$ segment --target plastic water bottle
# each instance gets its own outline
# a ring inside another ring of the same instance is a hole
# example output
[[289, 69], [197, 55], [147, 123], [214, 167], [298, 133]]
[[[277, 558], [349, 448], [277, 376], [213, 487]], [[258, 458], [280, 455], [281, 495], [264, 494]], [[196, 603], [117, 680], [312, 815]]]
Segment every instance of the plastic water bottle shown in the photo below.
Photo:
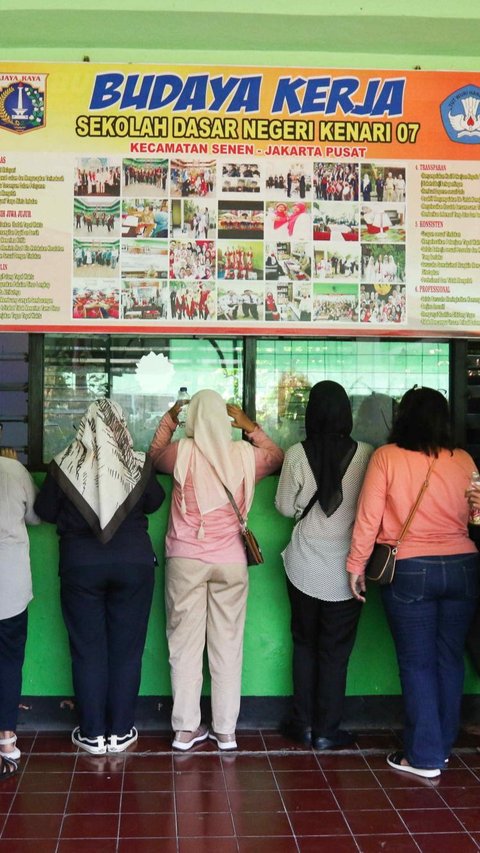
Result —
[[179, 412], [177, 418], [179, 426], [184, 426], [186, 421], [187, 415], [188, 404], [190, 399], [188, 392], [187, 386], [181, 386], [178, 393], [177, 398], [177, 403], [182, 403], [182, 407]]
[[[471, 507], [469, 517], [469, 523], [475, 525], [480, 525], [480, 508]], [[469, 488], [472, 489], [480, 490], [480, 474], [476, 471], [472, 472], [470, 484]]]

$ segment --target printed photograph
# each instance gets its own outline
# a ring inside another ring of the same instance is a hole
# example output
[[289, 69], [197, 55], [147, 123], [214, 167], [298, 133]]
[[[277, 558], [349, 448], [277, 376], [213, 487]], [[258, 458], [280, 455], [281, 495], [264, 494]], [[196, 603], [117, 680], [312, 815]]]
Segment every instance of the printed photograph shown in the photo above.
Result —
[[260, 193], [261, 189], [261, 168], [259, 163], [224, 163], [221, 169], [221, 183], [220, 188], [222, 193], [226, 194], [233, 193]]
[[156, 281], [139, 279], [133, 279], [122, 286], [122, 315], [124, 319], [134, 320], [135, 319], [147, 320], [168, 319], [169, 298], [168, 283], [164, 281], [160, 282]]
[[206, 321], [216, 319], [216, 310], [215, 306], [216, 298], [214, 281], [210, 283], [200, 282], [188, 282], [180, 281], [170, 283], [169, 292], [170, 318], [174, 320]]
[[312, 181], [311, 167], [308, 161], [289, 161], [279, 157], [277, 160], [267, 161], [265, 178], [266, 198], [306, 199], [311, 197]]
[[405, 215], [405, 203], [379, 203], [362, 204], [361, 209], [360, 219], [361, 225], [361, 242], [387, 243], [396, 242], [405, 243], [406, 238]]
[[359, 169], [358, 164], [353, 164], [341, 162], [334, 163], [314, 162], [313, 173], [314, 196], [317, 200], [332, 201], [357, 201], [359, 197]]
[[266, 202], [265, 237], [268, 240], [311, 240], [312, 235], [311, 202]]
[[364, 202], [374, 201], [381, 202], [404, 202], [406, 198], [406, 172], [404, 167], [390, 167], [373, 163], [366, 163], [361, 165], [361, 194]]
[[269, 284], [265, 286], [265, 321], [292, 321], [309, 322], [312, 317], [312, 289], [310, 284], [290, 282], [279, 282], [275, 284]]
[[171, 236], [175, 238], [202, 239], [214, 239], [216, 235], [217, 217], [216, 202], [209, 200], [200, 201], [194, 198], [182, 200], [176, 199], [171, 201]]
[[157, 199], [133, 198], [122, 200], [121, 236], [127, 238], [145, 237], [154, 239], [168, 237], [168, 199]]
[[73, 289], [72, 316], [75, 319], [97, 319], [106, 320], [119, 318], [119, 310], [120, 300], [118, 287], [112, 287], [108, 281], [99, 281], [94, 285], [87, 283], [76, 284]]
[[361, 260], [361, 281], [367, 284], [384, 284], [403, 283], [405, 280], [405, 245], [388, 244], [379, 246], [373, 245], [362, 245]]
[[124, 158], [122, 162], [123, 190], [123, 197], [159, 197], [168, 193], [168, 159], [163, 159]]
[[93, 199], [78, 197], [74, 197], [74, 233], [76, 238], [87, 240], [94, 238], [110, 237], [119, 237], [120, 212], [120, 202], [107, 197]]
[[172, 159], [170, 170], [171, 197], [187, 197], [191, 196], [208, 197], [214, 198], [216, 194], [216, 160], [203, 161], [182, 159]]
[[270, 242], [265, 244], [265, 280], [270, 281], [309, 280], [311, 276], [312, 261], [311, 256], [311, 243]]
[[168, 268], [169, 254], [167, 241], [153, 240], [123, 240], [121, 246], [121, 272], [122, 280], [144, 278], [168, 279]]
[[219, 239], [240, 239], [244, 238], [249, 239], [259, 240], [263, 239], [264, 231], [264, 207], [263, 202], [247, 201], [225, 201], [221, 200], [218, 204], [218, 235]]
[[356, 204], [345, 202], [313, 202], [313, 240], [318, 241], [358, 241], [359, 235], [358, 208]]
[[263, 243], [254, 241], [250, 242], [234, 242], [220, 241], [218, 244], [218, 278], [231, 280], [236, 279], [263, 280]]
[[217, 304], [217, 319], [227, 321], [259, 321], [264, 319], [264, 285], [260, 282], [249, 283], [246, 287], [245, 282], [236, 281], [230, 282], [225, 281], [218, 285]]
[[104, 196], [119, 196], [121, 181], [120, 161], [115, 158], [99, 157], [76, 158], [74, 181], [74, 195], [91, 197]]
[[264, 306], [265, 314], [265, 320], [268, 322], [277, 322], [282, 319], [286, 319], [285, 317], [281, 317], [278, 290], [277, 284], [268, 284], [265, 289], [265, 302]]
[[316, 282], [313, 285], [313, 302], [312, 321], [317, 322], [358, 322], [359, 298], [359, 284], [324, 284]]
[[406, 319], [406, 290], [405, 285], [397, 285], [361, 284], [360, 289], [360, 323], [404, 323]]
[[74, 276], [85, 278], [118, 278], [119, 241], [111, 241], [99, 240], [94, 243], [74, 239], [73, 244], [74, 268]]
[[197, 280], [209, 280], [215, 277], [216, 261], [214, 241], [196, 240], [177, 240], [170, 243], [169, 254], [169, 275], [171, 279], [178, 279], [186, 281]]
[[358, 246], [350, 244], [348, 247], [344, 244], [332, 244], [327, 247], [317, 248], [318, 244], [314, 244], [314, 277], [319, 280], [330, 279], [343, 279], [352, 278], [359, 281], [360, 255], [360, 250]]

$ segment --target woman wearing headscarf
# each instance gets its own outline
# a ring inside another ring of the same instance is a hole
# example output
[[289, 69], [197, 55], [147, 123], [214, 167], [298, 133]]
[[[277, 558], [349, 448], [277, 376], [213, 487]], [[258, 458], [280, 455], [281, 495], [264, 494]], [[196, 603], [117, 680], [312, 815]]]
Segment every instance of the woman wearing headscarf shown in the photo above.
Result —
[[56, 524], [60, 542], [60, 575], [62, 612], [69, 636], [74, 688], [79, 725], [72, 733], [73, 744], [90, 753], [121, 752], [137, 740], [138, 734], [134, 724], [135, 707], [140, 683], [141, 664], [153, 591], [155, 557], [147, 529], [147, 515], [159, 508], [165, 496], [162, 487], [157, 483], [149, 458], [135, 450], [120, 406], [107, 398], [91, 403], [81, 421], [75, 438], [68, 447], [54, 458], [35, 504], [35, 510], [43, 520]]
[[[235, 730], [240, 707], [243, 637], [248, 587], [246, 557], [238, 519], [229, 500], [226, 489], [232, 494], [241, 514], [246, 517], [253, 499], [255, 482], [279, 468], [284, 454], [238, 406], [227, 404], [217, 392], [206, 389], [193, 395], [189, 404], [185, 427], [186, 437], [177, 442], [171, 442], [177, 423], [181, 404], [176, 403], [161, 419], [150, 449], [150, 455], [158, 471], [173, 474], [173, 491], [170, 517], [166, 540], [166, 609], [173, 698], [172, 725], [174, 732], [173, 747], [184, 751], [209, 737], [209, 728], [201, 723], [200, 700], [202, 685], [203, 652], [206, 640], [211, 679], [212, 729], [210, 736], [221, 750], [236, 749]], [[242, 428], [248, 440], [232, 441], [232, 427]]]
[[361, 605], [352, 595], [345, 570], [355, 515], [356, 503], [372, 448], [351, 438], [352, 414], [349, 400], [343, 386], [331, 381], [321, 381], [311, 388], [305, 416], [306, 440], [290, 447], [285, 456], [275, 501], [279, 513], [296, 519], [291, 539], [283, 554], [291, 612], [291, 627], [293, 642], [293, 700], [291, 714], [282, 724], [281, 731], [286, 737], [318, 749], [346, 747], [354, 742], [354, 734], [340, 729], [345, 693], [348, 662], [354, 643]]

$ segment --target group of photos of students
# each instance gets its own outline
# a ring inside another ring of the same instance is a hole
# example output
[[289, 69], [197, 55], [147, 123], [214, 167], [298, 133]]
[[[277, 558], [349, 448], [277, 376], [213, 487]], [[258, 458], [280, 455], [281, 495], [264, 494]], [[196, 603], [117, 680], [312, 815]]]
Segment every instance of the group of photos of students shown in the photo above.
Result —
[[[86, 320], [159, 320], [170, 322], [236, 323], [358, 323], [401, 324], [407, 322], [406, 241], [407, 184], [405, 167], [373, 163], [353, 163], [261, 158], [230, 162], [223, 159], [81, 157], [76, 160], [73, 208], [72, 318]], [[209, 292], [208, 303], [200, 306], [200, 285]]]

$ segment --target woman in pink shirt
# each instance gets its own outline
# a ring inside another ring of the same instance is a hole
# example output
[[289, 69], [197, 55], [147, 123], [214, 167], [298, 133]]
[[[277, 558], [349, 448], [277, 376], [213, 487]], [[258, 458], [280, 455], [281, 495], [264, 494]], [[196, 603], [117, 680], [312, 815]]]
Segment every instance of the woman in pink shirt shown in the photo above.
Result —
[[437, 777], [445, 766], [458, 733], [464, 674], [463, 654], [467, 630], [474, 614], [479, 593], [479, 558], [475, 544], [468, 537], [468, 506], [465, 493], [476, 465], [468, 453], [454, 447], [450, 432], [448, 403], [441, 393], [427, 387], [409, 390], [401, 401], [390, 438], [391, 443], [377, 449], [370, 460], [359, 500], [351, 547], [347, 562], [352, 592], [360, 600], [365, 601], [365, 565], [376, 542], [395, 543], [433, 460], [429, 484], [399, 549], [393, 584], [381, 587], [382, 599], [395, 644], [403, 693], [405, 720], [403, 751], [390, 754], [386, 760], [392, 768], [427, 778]]
[[[166, 609], [173, 698], [172, 727], [175, 733], [173, 747], [185, 751], [210, 736], [221, 750], [236, 749], [235, 730], [239, 711], [244, 627], [248, 587], [246, 558], [239, 522], [227, 496], [226, 487], [231, 492], [244, 518], [252, 504], [255, 482], [282, 466], [283, 452], [238, 406], [226, 404], [220, 395], [209, 389], [194, 394], [189, 404], [185, 431], [187, 437], [177, 442], [171, 442], [181, 404], [176, 403], [162, 418], [150, 448], [150, 455], [158, 471], [173, 474], [173, 494], [166, 543]], [[207, 645], [211, 681], [212, 731], [201, 724], [200, 703], [205, 637]], [[249, 441], [232, 441], [231, 427], [243, 429]]]

